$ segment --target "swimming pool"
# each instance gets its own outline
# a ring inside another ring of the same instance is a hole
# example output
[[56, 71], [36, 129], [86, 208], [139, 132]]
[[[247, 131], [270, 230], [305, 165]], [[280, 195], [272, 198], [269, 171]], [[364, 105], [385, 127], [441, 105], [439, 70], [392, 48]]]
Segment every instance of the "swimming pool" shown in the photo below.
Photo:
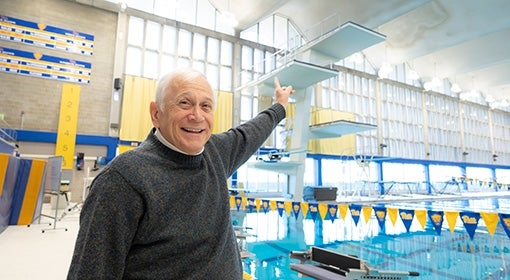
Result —
[[[290, 251], [305, 251], [311, 246], [323, 247], [334, 251], [357, 256], [373, 267], [380, 270], [414, 271], [419, 273], [420, 277], [409, 277], [409, 279], [457, 279], [461, 280], [482, 279], [510, 279], [510, 239], [499, 221], [492, 236], [481, 218], [471, 237], [458, 216], [455, 226], [451, 227], [445, 222], [438, 233], [428, 218], [424, 228], [414, 218], [408, 230], [403, 222], [398, 220], [394, 225], [387, 216], [383, 229], [374, 214], [366, 221], [360, 221], [356, 224], [350, 217], [349, 212], [345, 218], [339, 216], [333, 219], [311, 218], [309, 213], [305, 216], [276, 210], [263, 212], [242, 210], [232, 210], [233, 223], [247, 227], [252, 236], [247, 237], [247, 250], [255, 255], [243, 261], [245, 272], [257, 279], [311, 279], [300, 277], [296, 271], [290, 270], [290, 264], [300, 262], [289, 258]], [[497, 208], [508, 212], [509, 200], [501, 198], [473, 199], [466, 202], [452, 201], [432, 201], [386, 205], [386, 207], [426, 209], [430, 211], [441, 208], [451, 212], [468, 210], [473, 211], [493, 211]]]

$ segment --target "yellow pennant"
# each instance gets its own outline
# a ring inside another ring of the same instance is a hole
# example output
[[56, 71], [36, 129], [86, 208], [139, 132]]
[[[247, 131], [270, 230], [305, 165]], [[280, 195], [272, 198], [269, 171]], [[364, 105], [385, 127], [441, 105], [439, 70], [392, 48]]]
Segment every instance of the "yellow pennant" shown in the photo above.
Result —
[[415, 211], [415, 217], [418, 221], [423, 229], [425, 228], [427, 217], [427, 210], [422, 209], [418, 209], [416, 210]]
[[458, 216], [459, 216], [459, 212], [452, 211], [446, 212], [445, 210], [444, 214], [449, 227], [451, 233], [453, 233], [456, 225]]
[[308, 211], [309, 207], [308, 203], [304, 202], [301, 202], [301, 208], [303, 215], [304, 218], [306, 218]]
[[247, 202], [247, 198], [246, 196], [242, 196], [242, 200], [241, 209], [247, 209], [247, 204], [248, 206]]
[[285, 201], [284, 203], [285, 207], [285, 211], [288, 217], [289, 215], [290, 217], [291, 213], [293, 207], [292, 206], [292, 202], [290, 201]]
[[345, 221], [346, 216], [349, 210], [349, 206], [348, 205], [340, 204], [342, 205], [338, 205], [339, 210], [340, 214], [340, 217]]
[[395, 225], [397, 220], [398, 214], [398, 209], [396, 208], [387, 208], [387, 214], [390, 219], [391, 222], [394, 227]]
[[236, 207], [235, 201], [235, 197], [234, 196], [230, 196], [230, 208], [232, 209]]
[[363, 216], [364, 218], [365, 224], [368, 224], [369, 221], [372, 213], [372, 209], [374, 209], [370, 206], [363, 206], [362, 209]]
[[486, 225], [487, 229], [491, 236], [494, 236], [495, 231], [498, 223], [499, 221], [499, 217], [497, 213], [480, 212], [480, 214]]
[[261, 206], [261, 200], [260, 198], [256, 198], [255, 200], [255, 204], [257, 212], [260, 212]]
[[271, 199], [269, 203], [270, 205], [270, 209], [271, 211], [275, 211], [277, 207], [276, 202], [277, 201], [272, 200]]
[[326, 215], [328, 211], [328, 205], [326, 204], [320, 203], [319, 205], [318, 203], [319, 212], [321, 219], [324, 220]]

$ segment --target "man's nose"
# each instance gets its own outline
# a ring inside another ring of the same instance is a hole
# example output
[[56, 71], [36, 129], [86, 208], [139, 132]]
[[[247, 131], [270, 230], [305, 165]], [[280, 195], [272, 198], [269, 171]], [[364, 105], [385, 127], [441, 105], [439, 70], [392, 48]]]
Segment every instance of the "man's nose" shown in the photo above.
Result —
[[193, 106], [190, 116], [192, 120], [199, 121], [205, 120], [204, 119], [203, 112], [200, 107], [199, 105], [195, 105], [197, 106]]

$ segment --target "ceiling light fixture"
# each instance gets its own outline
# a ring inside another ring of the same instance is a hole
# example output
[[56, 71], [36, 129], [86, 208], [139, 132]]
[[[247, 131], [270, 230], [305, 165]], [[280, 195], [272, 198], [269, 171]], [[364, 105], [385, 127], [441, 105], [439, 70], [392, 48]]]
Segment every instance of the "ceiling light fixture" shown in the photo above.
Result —
[[451, 86], [450, 90], [454, 93], [458, 93], [462, 91], [462, 90], [458, 84], [457, 83], [453, 83]]
[[239, 23], [235, 16], [235, 15], [232, 11], [231, 13], [230, 4], [230, 0], [228, 0], [228, 4], [227, 9], [228, 10], [220, 11], [220, 14], [222, 21], [228, 25], [233, 28], [237, 27]]

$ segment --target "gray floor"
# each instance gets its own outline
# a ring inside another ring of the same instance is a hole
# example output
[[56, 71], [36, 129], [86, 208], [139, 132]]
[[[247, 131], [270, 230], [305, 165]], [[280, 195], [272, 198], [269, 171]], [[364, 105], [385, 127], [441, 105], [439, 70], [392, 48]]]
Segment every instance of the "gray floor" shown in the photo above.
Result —
[[[0, 233], [0, 279], [19, 280], [31, 280], [35, 279], [42, 280], [57, 280], [66, 279], [67, 272], [70, 264], [75, 241], [78, 231], [79, 211], [71, 211], [55, 224], [53, 223], [53, 219], [42, 217], [40, 223], [36, 223], [29, 226], [8, 226], [6, 230]], [[43, 214], [54, 215], [55, 211], [50, 204], [44, 204], [43, 209]], [[61, 212], [66, 210], [60, 210], [57, 215], [60, 219]]]

